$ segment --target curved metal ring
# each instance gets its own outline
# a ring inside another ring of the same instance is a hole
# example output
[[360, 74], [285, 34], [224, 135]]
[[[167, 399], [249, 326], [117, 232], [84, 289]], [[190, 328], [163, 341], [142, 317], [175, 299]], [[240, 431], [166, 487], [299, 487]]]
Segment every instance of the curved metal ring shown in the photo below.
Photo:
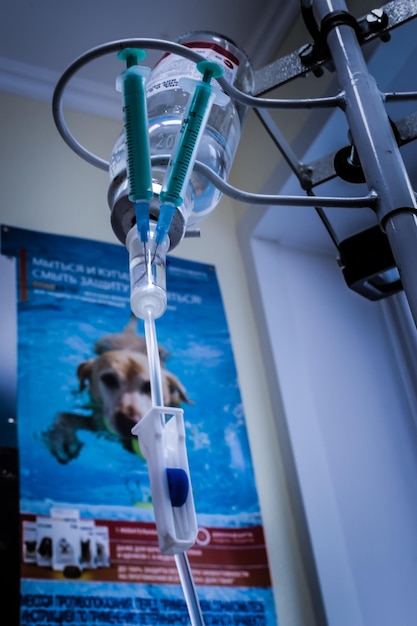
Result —
[[[77, 141], [70, 131], [64, 119], [62, 102], [65, 89], [75, 73], [92, 61], [111, 53], [116, 53], [126, 48], [139, 48], [159, 50], [180, 55], [196, 63], [201, 62], [205, 58], [184, 45], [164, 40], [140, 38], [119, 40], [103, 44], [91, 49], [80, 56], [68, 66], [58, 81], [53, 94], [52, 105], [53, 117], [57, 128], [62, 138], [72, 150], [89, 163], [105, 171], [109, 170], [109, 162], [99, 157], [88, 150]], [[282, 109], [329, 108], [343, 105], [343, 94], [323, 98], [305, 99], [272, 99], [255, 97], [245, 93], [230, 85], [224, 77], [218, 77], [217, 81], [225, 92], [234, 100], [249, 107]]]

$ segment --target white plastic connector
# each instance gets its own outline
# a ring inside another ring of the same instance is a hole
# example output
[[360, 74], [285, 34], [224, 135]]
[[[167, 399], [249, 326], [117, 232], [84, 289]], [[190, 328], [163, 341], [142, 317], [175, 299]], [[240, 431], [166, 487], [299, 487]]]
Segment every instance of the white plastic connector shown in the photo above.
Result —
[[191, 547], [195, 542], [198, 530], [187, 457], [183, 416], [183, 410], [178, 408], [154, 406], [133, 428], [131, 432], [138, 437], [140, 449], [147, 462], [151, 488], [152, 499], [160, 549], [163, 554], [179, 554]]

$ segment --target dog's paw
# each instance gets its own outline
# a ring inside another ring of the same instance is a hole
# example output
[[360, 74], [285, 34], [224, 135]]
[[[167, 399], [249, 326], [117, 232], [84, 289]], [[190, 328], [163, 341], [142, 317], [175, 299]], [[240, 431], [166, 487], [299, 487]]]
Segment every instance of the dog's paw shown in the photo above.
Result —
[[75, 432], [68, 431], [67, 429], [61, 429], [59, 425], [55, 425], [41, 434], [42, 440], [49, 450], [59, 463], [65, 464], [79, 456], [83, 443], [78, 438]]

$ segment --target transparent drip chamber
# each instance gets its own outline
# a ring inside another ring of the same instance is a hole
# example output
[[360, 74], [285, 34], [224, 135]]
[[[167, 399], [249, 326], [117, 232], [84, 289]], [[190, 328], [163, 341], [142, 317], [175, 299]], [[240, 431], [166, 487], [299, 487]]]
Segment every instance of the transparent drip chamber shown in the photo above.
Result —
[[[184, 78], [200, 81], [201, 76], [194, 63], [178, 55], [168, 53], [158, 62], [152, 71], [146, 85], [150, 154], [154, 156], [171, 156], [191, 95], [178, 84]], [[225, 180], [228, 176], [241, 134], [242, 127], [247, 111], [247, 107], [229, 100], [226, 105], [213, 104], [197, 151], [196, 160], [202, 162]], [[253, 88], [253, 71], [245, 54], [234, 44], [222, 36], [206, 32], [199, 32], [186, 35], [179, 39], [179, 43], [191, 48], [210, 61], [218, 63], [224, 70], [224, 78], [240, 90], [250, 94]], [[184, 191], [182, 203], [176, 208], [169, 230], [169, 249], [173, 248], [182, 240], [187, 230], [191, 230], [215, 208], [221, 196], [217, 188], [202, 175], [194, 170]], [[126, 155], [125, 134], [123, 130], [115, 146], [110, 159], [110, 183], [108, 195], [113, 230], [120, 241], [125, 244], [127, 235], [135, 221], [135, 211], [128, 197], [128, 185], [126, 169]], [[164, 178], [166, 166], [152, 166], [152, 186], [154, 195], [150, 202], [150, 220], [157, 220], [160, 212], [159, 196]], [[220, 88], [219, 84], [214, 79], [213, 84]]]
[[155, 223], [150, 225], [149, 242], [141, 242], [135, 225], [131, 228], [126, 237], [126, 244], [129, 254], [130, 286], [130, 301], [132, 312], [140, 319], [145, 320], [149, 318], [156, 319], [162, 316], [166, 309], [167, 302], [166, 289], [166, 254], [169, 247], [169, 240], [167, 236], [162, 243], [156, 246], [154, 242], [155, 228]]

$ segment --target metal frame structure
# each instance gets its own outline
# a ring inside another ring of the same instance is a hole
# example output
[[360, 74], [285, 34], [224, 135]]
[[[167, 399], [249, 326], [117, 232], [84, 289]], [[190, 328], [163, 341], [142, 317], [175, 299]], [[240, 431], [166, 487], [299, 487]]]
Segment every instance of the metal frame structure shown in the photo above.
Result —
[[[385, 108], [385, 102], [396, 101], [417, 100], [417, 91], [401, 93], [381, 93], [368, 69], [360, 46], [377, 39], [388, 41], [391, 30], [404, 24], [417, 16], [417, 0], [394, 0], [356, 20], [348, 11], [344, 0], [301, 0], [303, 17], [314, 42], [256, 71], [254, 95], [246, 95], [219, 78], [222, 88], [233, 99], [253, 108], [298, 180], [305, 196], [264, 195], [251, 193], [232, 187], [197, 161], [195, 165], [225, 194], [245, 203], [284, 206], [303, 206], [316, 208], [325, 223], [324, 207], [370, 208], [374, 211], [381, 229], [386, 233], [416, 325], [417, 321], [417, 285], [414, 280], [417, 236], [416, 219], [417, 207], [414, 193], [399, 148], [417, 138], [417, 113], [408, 116], [392, 125]], [[353, 144], [342, 149], [339, 155], [327, 155], [309, 164], [300, 162], [272, 120], [268, 109], [294, 110], [328, 108], [342, 108], [348, 122]], [[108, 170], [108, 163], [88, 151], [73, 137], [64, 120], [62, 105], [64, 90], [74, 74], [92, 60], [127, 47], [140, 47], [173, 52], [197, 62], [202, 58], [193, 51], [178, 44], [161, 40], [147, 39], [130, 39], [108, 43], [88, 51], [67, 68], [56, 86], [53, 98], [53, 115], [60, 134], [72, 149], [88, 162], [104, 170]], [[265, 98], [263, 94], [310, 72], [319, 75], [331, 63], [339, 80], [340, 92], [334, 97], [294, 99]], [[313, 188], [340, 175], [335, 166], [340, 155], [348, 176], [358, 177], [367, 184], [369, 193], [361, 197], [322, 197], [313, 195]], [[153, 157], [153, 163], [164, 163], [164, 157]], [[318, 16], [318, 22], [313, 14], [313, 8]]]
[[[258, 71], [256, 77], [256, 93], [262, 94], [311, 71], [318, 75], [323, 71], [323, 65], [331, 62], [336, 72], [343, 97], [342, 109], [345, 114], [352, 138], [352, 145], [345, 148], [345, 165], [351, 164], [351, 182], [366, 182], [370, 192], [375, 194], [374, 210], [380, 227], [386, 234], [414, 320], [417, 326], [417, 285], [414, 275], [414, 269], [417, 259], [414, 252], [417, 243], [416, 200], [399, 148], [417, 138], [416, 113], [411, 114], [393, 125], [386, 112], [385, 103], [394, 100], [416, 100], [416, 92], [382, 94], [369, 71], [361, 49], [361, 45], [377, 38], [389, 41], [389, 31], [417, 17], [417, 4], [414, 0], [391, 2], [356, 21], [349, 13], [343, 0], [315, 0], [315, 5], [321, 24], [309, 30], [315, 38], [314, 42]], [[267, 113], [257, 109], [257, 114], [280, 150], [302, 187], [308, 194], [316, 186], [340, 175], [334, 165], [342, 153], [327, 155], [312, 163], [305, 164], [298, 161]]]

